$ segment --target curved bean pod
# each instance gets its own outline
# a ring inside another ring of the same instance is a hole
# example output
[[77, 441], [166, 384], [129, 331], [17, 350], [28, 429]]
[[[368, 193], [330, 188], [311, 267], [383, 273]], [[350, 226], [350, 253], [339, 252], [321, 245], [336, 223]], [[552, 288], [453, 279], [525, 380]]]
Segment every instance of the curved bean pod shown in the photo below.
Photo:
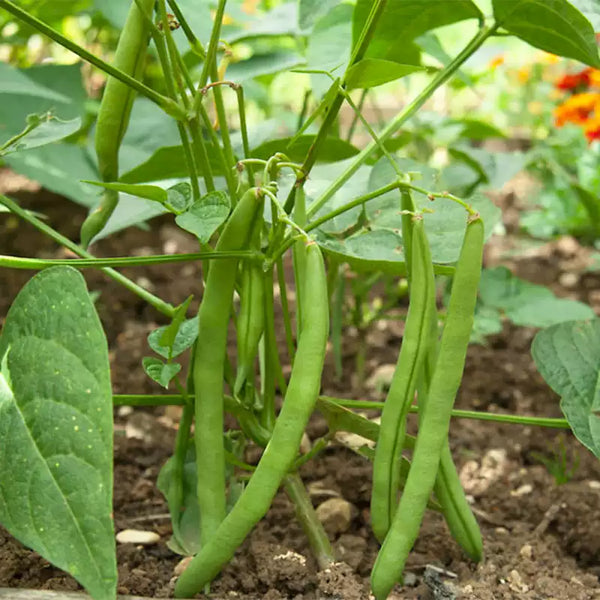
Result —
[[412, 246], [410, 254], [412, 262], [410, 270], [412, 275], [410, 301], [404, 334], [397, 364], [381, 417], [380, 431], [376, 447], [373, 468], [373, 482], [371, 502], [371, 519], [373, 531], [379, 540], [383, 541], [388, 531], [396, 509], [400, 475], [400, 465], [403, 446], [406, 433], [406, 420], [410, 406], [413, 401], [418, 380], [421, 376], [430, 341], [430, 332], [437, 315], [435, 303], [435, 283], [432, 260], [421, 216], [413, 217], [412, 229]]
[[[225, 453], [223, 437], [224, 389], [224, 374], [226, 358], [228, 325], [230, 320], [231, 306], [237, 273], [238, 259], [227, 259], [213, 262], [210, 268], [198, 314], [199, 330], [193, 364], [193, 377], [195, 396], [195, 441], [198, 482], [197, 496], [201, 517], [201, 544], [207, 544], [225, 517], [226, 511]], [[240, 250], [248, 246], [252, 230], [257, 220], [262, 217], [263, 196], [259, 189], [251, 188], [242, 197], [226, 224], [219, 238], [216, 249], [222, 251]]]
[[306, 247], [303, 283], [307, 301], [303, 303], [303, 324], [290, 381], [281, 411], [276, 421], [272, 436], [248, 484], [237, 503], [211, 538], [191, 562], [176, 584], [175, 593], [176, 597], [190, 597], [199, 591], [216, 576], [254, 526], [266, 513], [282, 481], [292, 466], [298, 452], [302, 436], [318, 397], [329, 329], [327, 283], [322, 255], [317, 245], [310, 241]]
[[[119, 175], [118, 158], [119, 148], [127, 128], [135, 95], [135, 91], [117, 79], [109, 76], [103, 95], [99, 111], [95, 134], [95, 145], [100, 175], [103, 182], [112, 182], [118, 180]], [[125, 24], [121, 33], [113, 61], [114, 66], [127, 74], [137, 78], [141, 76], [150, 35], [147, 20], [152, 14], [155, 0], [141, 0], [140, 4], [132, 1]], [[103, 229], [118, 202], [118, 193], [113, 190], [105, 190], [99, 206], [87, 217], [82, 226], [80, 235], [82, 247], [86, 248], [94, 237]], [[145, 15], [140, 10], [140, 5], [144, 9]]]
[[481, 269], [484, 235], [483, 222], [478, 214], [469, 219], [454, 277], [445, 326], [442, 335], [439, 352], [427, 402], [427, 408], [421, 422], [408, 478], [390, 529], [376, 560], [371, 576], [371, 586], [377, 600], [384, 600], [401, 577], [407, 557], [417, 537], [427, 503], [434, 486], [443, 449], [448, 433], [452, 406], [461, 381], [471, 331]]

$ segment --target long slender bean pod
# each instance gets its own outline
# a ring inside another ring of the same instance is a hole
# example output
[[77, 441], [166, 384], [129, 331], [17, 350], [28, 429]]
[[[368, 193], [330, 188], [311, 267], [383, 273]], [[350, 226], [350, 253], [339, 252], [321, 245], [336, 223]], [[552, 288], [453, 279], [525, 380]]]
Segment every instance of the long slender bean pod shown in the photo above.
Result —
[[198, 592], [216, 576], [254, 526], [266, 513], [281, 483], [291, 467], [297, 455], [303, 433], [318, 397], [329, 329], [327, 287], [323, 258], [317, 245], [311, 242], [306, 247], [306, 258], [303, 287], [307, 292], [306, 300], [303, 304], [303, 327], [287, 392], [271, 438], [244, 492], [234, 507], [208, 542], [191, 562], [176, 584], [175, 593], [176, 597], [188, 597]]
[[[201, 542], [203, 546], [213, 539], [213, 535], [226, 515], [225, 474], [225, 455], [223, 438], [224, 380], [228, 327], [237, 271], [238, 259], [220, 261], [211, 265], [198, 315], [199, 333], [193, 362], [195, 401], [195, 441], [198, 478], [198, 500], [201, 517]], [[217, 250], [236, 250], [247, 247], [255, 222], [260, 216], [264, 198], [257, 188], [251, 188], [241, 199], [222, 232], [217, 245]]]
[[[483, 542], [479, 526], [468, 502], [452, 457], [448, 441], [446, 438], [442, 452], [437, 476], [434, 488], [434, 493], [441, 507], [444, 518], [451, 534], [469, 558], [476, 562], [480, 561], [483, 555]], [[421, 419], [426, 411], [429, 389], [435, 368], [438, 347], [438, 325], [434, 322], [430, 335], [430, 347], [425, 364], [422, 381], [418, 387], [419, 413]]]
[[372, 590], [377, 600], [384, 600], [401, 576], [409, 553], [417, 537], [427, 503], [434, 486], [442, 453], [448, 432], [453, 403], [461, 381], [471, 331], [481, 269], [484, 234], [483, 224], [479, 215], [473, 215], [469, 219], [453, 282], [446, 323], [442, 335], [439, 352], [427, 402], [427, 409], [421, 421], [410, 472], [397, 511], [374, 566], [371, 577]]
[[[234, 394], [239, 395], [245, 382], [249, 380], [253, 383], [252, 374], [260, 340], [263, 334], [265, 325], [264, 298], [265, 294], [264, 287], [264, 273], [261, 265], [255, 262], [247, 262], [243, 265], [241, 276], [242, 277], [240, 307], [237, 320], [237, 371], [234, 389]], [[252, 249], [260, 250], [260, 229], [252, 234]]]
[[[135, 94], [134, 90], [115, 78], [109, 76], [103, 95], [98, 116], [95, 135], [95, 143], [99, 172], [103, 182], [117, 181], [119, 175], [118, 158], [119, 148], [128, 125]], [[125, 24], [120, 36], [113, 62], [114, 66], [125, 73], [137, 79], [141, 77], [150, 34], [147, 18], [151, 17], [155, 0], [142, 0], [138, 3], [132, 1]], [[81, 229], [81, 244], [86, 249], [90, 242], [104, 227], [117, 205], [119, 196], [115, 190], [105, 190], [99, 205], [85, 220]]]
[[411, 271], [412, 275], [410, 302], [402, 344], [394, 374], [382, 414], [380, 431], [376, 449], [373, 470], [373, 485], [371, 501], [371, 518], [373, 531], [380, 542], [385, 538], [396, 510], [399, 485], [401, 456], [406, 430], [406, 420], [429, 347], [431, 324], [436, 319], [435, 294], [435, 283], [432, 260], [424, 229], [422, 217], [417, 216], [412, 227]]

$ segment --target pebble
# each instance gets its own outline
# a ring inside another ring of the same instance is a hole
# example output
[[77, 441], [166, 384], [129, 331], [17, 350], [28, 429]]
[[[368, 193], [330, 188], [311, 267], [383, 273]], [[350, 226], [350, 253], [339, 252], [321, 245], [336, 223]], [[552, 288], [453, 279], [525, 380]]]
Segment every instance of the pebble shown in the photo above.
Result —
[[525, 544], [520, 550], [519, 554], [520, 553], [521, 557], [531, 560], [533, 556], [533, 549], [531, 545], [529, 544]]
[[319, 505], [316, 509], [317, 516], [328, 533], [334, 535], [346, 532], [349, 528], [352, 521], [358, 512], [355, 506], [342, 498], [330, 498]]
[[180, 576], [185, 570], [191, 561], [193, 557], [189, 556], [186, 557], [184, 557], [179, 563], [178, 562], [174, 569], [174, 573], [176, 576]]
[[518, 497], [530, 494], [533, 490], [533, 486], [530, 484], [525, 484], [514, 490], [511, 491], [511, 495], [515, 497]]
[[594, 480], [592, 480], [588, 482], [588, 485], [591, 489], [596, 490], [600, 490], [600, 481]]
[[116, 536], [117, 542], [122, 544], [129, 543], [140, 545], [152, 545], [157, 543], [160, 541], [160, 537], [157, 533], [150, 531], [127, 529], [119, 532]]

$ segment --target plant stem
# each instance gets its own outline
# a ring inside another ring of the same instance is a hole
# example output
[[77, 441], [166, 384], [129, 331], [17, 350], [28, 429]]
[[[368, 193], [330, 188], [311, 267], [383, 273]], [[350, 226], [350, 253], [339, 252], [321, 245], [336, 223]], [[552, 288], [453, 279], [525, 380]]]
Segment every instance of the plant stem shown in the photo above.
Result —
[[[480, 29], [459, 55], [441, 71], [430, 82], [415, 99], [398, 114], [379, 135], [379, 142], [384, 143], [409, 119], [425, 104], [437, 89], [452, 77], [455, 73], [471, 55], [475, 53], [495, 30], [496, 26], [486, 26]], [[378, 148], [378, 143], [373, 141], [360, 152], [354, 159], [352, 163], [312, 204], [306, 212], [309, 217], [313, 215], [355, 174], [358, 169]]]
[[[502, 414], [479, 411], [472, 411], [457, 409], [453, 409], [452, 414], [453, 418], [460, 418], [528, 426], [536, 426], [559, 429], [571, 429], [567, 419], [507, 414]], [[130, 406], [157, 406], [180, 405], [186, 404], [182, 395], [155, 395], [131, 394], [129, 395], [113, 395], [113, 404], [119, 406], [123, 405]], [[366, 401], [338, 398], [326, 396], [319, 396], [319, 402], [326, 405], [333, 405], [345, 408], [359, 410], [382, 410], [384, 402]], [[226, 409], [234, 415], [240, 411], [234, 408], [235, 401], [230, 397], [226, 395]], [[409, 411], [416, 414], [420, 408], [414, 404]]]
[[288, 475], [284, 480], [284, 488], [287, 494], [294, 504], [296, 516], [300, 522], [309, 542], [313, 554], [321, 571], [330, 567], [335, 561], [334, 553], [327, 534], [317, 516], [311, 500], [302, 480], [298, 473], [295, 472]]
[[295, 353], [294, 340], [292, 330], [287, 290], [287, 285], [285, 279], [285, 272], [283, 264], [283, 259], [280, 257], [277, 261], [277, 266], [278, 284], [283, 315], [286, 343], [288, 351], [289, 361], [293, 364]]
[[82, 58], [107, 74], [114, 77], [123, 83], [154, 102], [170, 115], [179, 120], [186, 120], [186, 112], [178, 103], [154, 90], [106, 62], [70, 40], [43, 22], [19, 7], [9, 0], [0, 0], [0, 7], [11, 13], [22, 21]]
[[174, 15], [181, 26], [193, 52], [203, 59], [207, 56], [202, 44], [195, 35], [184, 16], [175, 0], [168, 0], [168, 3]]
[[[244, 95], [244, 91], [242, 85], [236, 84], [234, 88], [237, 97], [238, 105], [238, 109], [244, 154], [245, 159], [250, 159], [250, 150], [247, 126]], [[249, 162], [246, 167], [248, 175], [248, 182], [251, 187], [255, 185], [254, 175], [252, 166]]]
[[[7, 207], [10, 211], [32, 225], [37, 229], [61, 245], [69, 249], [77, 255], [84, 258], [95, 260], [94, 256], [22, 208], [16, 203], [5, 196], [0, 194], [0, 203]], [[175, 307], [154, 295], [118, 272], [110, 268], [105, 267], [101, 270], [124, 287], [144, 300], [159, 312], [171, 318], [175, 315]]]
[[79, 259], [44, 259], [26, 258], [0, 255], [0, 267], [24, 270], [40, 270], [55, 266], [71, 266], [77, 268], [129, 267], [168, 264], [205, 260], [240, 258], [257, 258], [261, 255], [251, 251], [237, 251], [233, 252], [206, 252], [187, 254], [161, 255], [133, 257], [97, 258], [92, 257]]
[[369, 89], [363, 89], [357, 107], [348, 131], [346, 139], [350, 144], [354, 134], [359, 118], [362, 113], [363, 106], [367, 96]]
[[[302, 166], [302, 175], [297, 176], [296, 183], [292, 188], [284, 205], [285, 211], [289, 213], [292, 209], [295, 201], [296, 190], [303, 185], [316, 161], [319, 152], [338, 116], [339, 111], [344, 101], [344, 95], [338, 90], [328, 110], [316, 136], [308, 151]], [[358, 41], [353, 51], [352, 56], [347, 66], [341, 85], [343, 86], [346, 75], [351, 67], [363, 58], [386, 4], [388, 0], [376, 0], [373, 4], [368, 18], [362, 30]], [[336, 87], [338, 82], [333, 82]]]

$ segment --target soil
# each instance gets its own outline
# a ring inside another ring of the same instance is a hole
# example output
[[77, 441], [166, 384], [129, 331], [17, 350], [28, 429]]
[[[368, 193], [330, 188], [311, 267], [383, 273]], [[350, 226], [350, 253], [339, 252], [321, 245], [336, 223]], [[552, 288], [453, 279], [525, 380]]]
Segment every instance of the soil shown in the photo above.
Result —
[[[451, 447], [484, 535], [485, 559], [480, 565], [469, 564], [451, 538], [438, 514], [428, 514], [408, 564], [404, 587], [397, 586], [392, 598], [578, 600], [600, 598], [600, 530], [596, 525], [600, 509], [600, 462], [565, 431], [454, 420], [451, 431]], [[349, 450], [335, 444], [301, 469], [316, 506], [333, 497], [350, 503], [349, 518], [342, 519], [329, 531], [340, 562], [328, 571], [319, 572], [288, 498], [282, 493], [213, 586], [213, 598], [314, 599], [337, 598], [349, 600], [368, 598], [368, 575], [378, 548], [369, 526], [370, 464]], [[118, 408], [115, 412], [115, 483], [114, 513], [116, 530], [141, 529], [158, 533], [161, 541], [149, 547], [118, 543], [119, 593], [168, 598], [180, 558], [166, 546], [171, 532], [167, 506], [155, 484], [159, 470], [172, 452], [178, 409]], [[502, 333], [489, 338], [486, 345], [471, 346], [457, 408], [560, 417], [558, 399], [538, 375], [530, 357], [530, 345], [535, 331], [506, 324]], [[587, 252], [569, 237], [512, 258], [506, 258], [518, 243], [518, 194], [509, 191], [500, 197], [508, 236], [494, 238], [486, 253], [486, 265], [505, 264], [525, 279], [551, 286], [557, 294], [589, 302], [598, 312], [600, 275], [585, 271]], [[84, 271], [90, 290], [99, 292], [97, 306], [108, 336], [115, 393], [162, 393], [142, 372], [141, 357], [150, 354], [145, 335], [166, 320], [99, 272]], [[0, 527], [0, 587], [77, 590], [78, 583], [21, 545]], [[195, 241], [174, 227], [169, 218], [154, 220], [151, 230], [132, 229], [96, 244], [93, 251], [99, 256], [196, 251]], [[49, 223], [75, 240], [85, 212], [58, 196], [39, 190], [6, 171], [0, 173], [0, 189], [12, 187], [23, 206], [47, 214]], [[179, 303], [191, 293], [200, 296], [199, 267], [191, 264], [122, 270], [168, 301]], [[43, 257], [64, 257], [65, 251], [13, 216], [0, 216], [1, 254]], [[369, 331], [368, 377], [396, 361], [402, 327], [390, 320]], [[344, 376], [336, 381], [331, 361], [326, 370], [323, 391], [334, 396], [358, 397], [353, 372], [356, 338], [349, 334], [345, 343]], [[0, 315], [4, 315], [13, 298], [32, 273], [4, 269], [0, 271]], [[560, 455], [566, 458], [570, 478], [560, 485], [543, 463], [560, 464]], [[312, 441], [326, 431], [325, 421], [316, 413], [307, 432]], [[382, 393], [368, 384], [360, 391], [361, 398], [380, 399]]]

